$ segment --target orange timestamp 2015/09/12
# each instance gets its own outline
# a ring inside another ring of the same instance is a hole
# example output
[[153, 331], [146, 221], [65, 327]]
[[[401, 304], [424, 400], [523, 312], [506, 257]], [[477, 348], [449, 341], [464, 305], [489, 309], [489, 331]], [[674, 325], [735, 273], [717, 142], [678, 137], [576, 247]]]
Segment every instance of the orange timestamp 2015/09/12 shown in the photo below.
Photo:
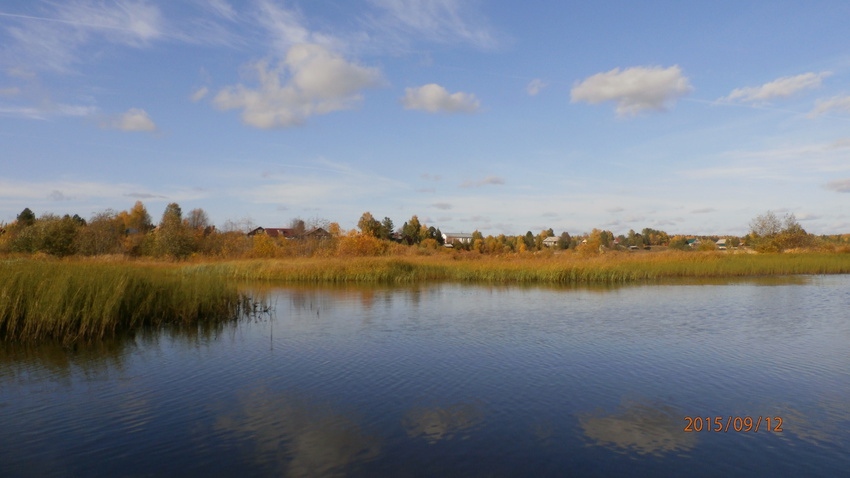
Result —
[[718, 432], [727, 432], [731, 431], [740, 432], [757, 432], [761, 430], [776, 432], [782, 432], [783, 420], [781, 417], [768, 417], [759, 416], [755, 418], [749, 416], [745, 417], [737, 416], [719, 417], [693, 417], [687, 416], [683, 418], [687, 423], [683, 431], [688, 432], [713, 431]]

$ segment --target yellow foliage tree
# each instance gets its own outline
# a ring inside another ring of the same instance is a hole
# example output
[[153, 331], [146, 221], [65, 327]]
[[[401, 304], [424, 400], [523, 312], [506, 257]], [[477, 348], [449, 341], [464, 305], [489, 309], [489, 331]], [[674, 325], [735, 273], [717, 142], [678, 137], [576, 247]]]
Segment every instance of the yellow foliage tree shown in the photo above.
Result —
[[252, 237], [252, 245], [248, 256], [255, 258], [272, 258], [276, 256], [277, 246], [274, 239], [265, 234], [257, 234]]

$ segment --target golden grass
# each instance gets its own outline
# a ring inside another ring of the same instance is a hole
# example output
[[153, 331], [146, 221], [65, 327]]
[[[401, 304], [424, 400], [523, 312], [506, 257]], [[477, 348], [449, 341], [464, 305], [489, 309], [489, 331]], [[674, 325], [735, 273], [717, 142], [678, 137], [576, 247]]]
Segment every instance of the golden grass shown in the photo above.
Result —
[[424, 281], [448, 281], [502, 283], [542, 283], [559, 284], [623, 283], [680, 278], [740, 277], [770, 275], [850, 273], [850, 255], [822, 253], [776, 254], [733, 254], [709, 252], [671, 252], [649, 254], [609, 253], [601, 256], [583, 257], [571, 254], [538, 256], [532, 255], [517, 255], [497, 257], [476, 254], [390, 257], [253, 260], [198, 264], [186, 267], [186, 273], [221, 276], [239, 280], [267, 280], [306, 283], [410, 283]]
[[174, 324], [190, 327], [237, 317], [240, 313], [256, 311], [254, 302], [235, 288], [235, 282], [270, 281], [310, 284], [341, 284], [345, 283], [406, 284], [434, 281], [535, 284], [619, 284], [687, 278], [726, 278], [777, 275], [850, 273], [850, 254], [826, 253], [758, 254], [731, 254], [715, 252], [668, 252], [641, 254], [615, 253], [585, 257], [575, 254], [558, 254], [487, 256], [474, 253], [390, 256], [383, 257], [260, 259], [222, 262], [201, 261], [180, 263], [130, 261], [115, 258], [56, 261], [45, 258], [7, 258], [0, 261], [0, 340], [25, 342], [54, 339], [67, 343], [109, 337], [151, 325]]

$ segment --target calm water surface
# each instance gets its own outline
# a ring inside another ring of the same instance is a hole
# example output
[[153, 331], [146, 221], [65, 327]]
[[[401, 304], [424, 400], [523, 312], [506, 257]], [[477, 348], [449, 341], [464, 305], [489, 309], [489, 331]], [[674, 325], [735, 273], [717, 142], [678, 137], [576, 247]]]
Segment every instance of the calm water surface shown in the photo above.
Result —
[[[690, 285], [651, 285], [596, 289], [469, 286], [442, 284], [403, 288], [268, 288], [275, 314], [199, 331], [159, 331], [126, 340], [69, 350], [52, 346], [30, 347], [0, 346], [0, 476], [411, 476], [841, 476], [850, 471], [850, 276], [821, 276]], [[707, 431], [705, 417], [733, 418], [728, 431]], [[735, 417], [754, 418], [751, 432], [737, 431]], [[686, 432], [687, 417], [701, 417], [702, 432]]]

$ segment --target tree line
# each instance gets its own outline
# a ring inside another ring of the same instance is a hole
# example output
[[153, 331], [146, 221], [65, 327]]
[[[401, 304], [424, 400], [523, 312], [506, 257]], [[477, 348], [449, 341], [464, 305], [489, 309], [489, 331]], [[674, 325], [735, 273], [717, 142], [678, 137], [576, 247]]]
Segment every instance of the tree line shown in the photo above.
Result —
[[[168, 204], [156, 225], [141, 200], [127, 211], [108, 210], [95, 214], [87, 220], [75, 214], [60, 216], [48, 213], [38, 217], [28, 208], [24, 209], [12, 224], [0, 225], [0, 253], [45, 254], [59, 257], [73, 255], [91, 256], [108, 255], [183, 259], [193, 255], [224, 258], [265, 257], [406, 254], [413, 248], [431, 253], [438, 251], [471, 252], [482, 254], [505, 254], [567, 251], [580, 254], [597, 254], [609, 251], [665, 247], [684, 250], [712, 250], [719, 236], [701, 236], [704, 245], [695, 247], [688, 241], [696, 236], [670, 235], [664, 231], [648, 228], [616, 236], [609, 230], [594, 229], [589, 233], [572, 236], [566, 231], [558, 235], [550, 228], [534, 234], [485, 236], [476, 230], [471, 233], [471, 239], [446, 244], [441, 229], [422, 223], [416, 214], [397, 228], [390, 217], [379, 220], [369, 212], [362, 213], [355, 230], [345, 231], [337, 223], [318, 218], [307, 220], [294, 218], [289, 225], [297, 238], [319, 226], [330, 234], [329, 240], [286, 240], [261, 234], [250, 237], [246, 234], [252, 225], [249, 221], [225, 223], [223, 230], [216, 230], [204, 209], [194, 209], [185, 214], [177, 203]], [[730, 247], [746, 246], [761, 252], [779, 252], [790, 249], [850, 247], [850, 235], [817, 237], [807, 233], [792, 214], [780, 217], [769, 211], [751, 221], [749, 234], [742, 238], [726, 237]]]

